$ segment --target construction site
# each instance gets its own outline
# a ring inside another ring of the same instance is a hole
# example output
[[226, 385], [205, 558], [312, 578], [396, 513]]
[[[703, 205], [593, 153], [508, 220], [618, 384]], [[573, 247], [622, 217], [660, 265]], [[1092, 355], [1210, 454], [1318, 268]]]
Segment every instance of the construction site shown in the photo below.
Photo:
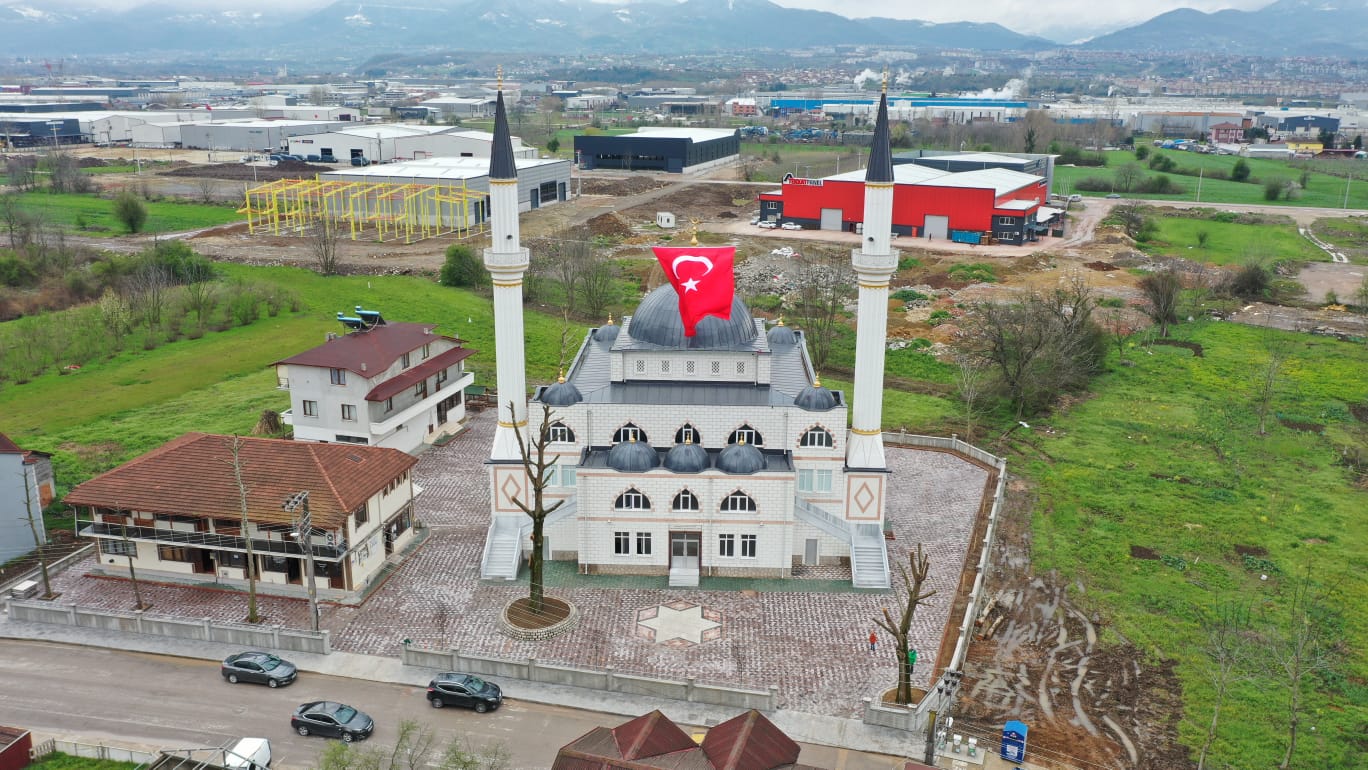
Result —
[[406, 183], [281, 179], [246, 189], [244, 206], [237, 210], [246, 216], [250, 234], [288, 235], [306, 232], [323, 223], [330, 223], [344, 229], [350, 240], [411, 243], [445, 235], [461, 238], [485, 231], [484, 193], [470, 190], [464, 182], [443, 184]]

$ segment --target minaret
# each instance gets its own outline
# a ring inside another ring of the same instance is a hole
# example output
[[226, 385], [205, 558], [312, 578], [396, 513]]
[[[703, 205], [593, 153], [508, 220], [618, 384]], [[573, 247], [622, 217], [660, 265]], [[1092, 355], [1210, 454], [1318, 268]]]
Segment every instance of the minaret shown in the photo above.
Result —
[[490, 191], [489, 211], [492, 233], [492, 245], [483, 251], [484, 263], [492, 278], [497, 369], [498, 423], [490, 457], [492, 463], [521, 460], [514, 430], [526, 431], [527, 420], [522, 282], [529, 263], [529, 251], [520, 245], [518, 182], [502, 88], [502, 71], [500, 67], [493, 141], [488, 179]]
[[885, 356], [889, 281], [897, 266], [897, 256], [890, 247], [894, 186], [885, 81], [879, 105], [865, 182], [865, 194], [861, 248], [852, 252], [852, 261], [858, 283], [857, 344], [854, 379], [854, 398], [846, 462], [848, 469], [885, 471], [886, 465], [881, 433], [881, 413]]

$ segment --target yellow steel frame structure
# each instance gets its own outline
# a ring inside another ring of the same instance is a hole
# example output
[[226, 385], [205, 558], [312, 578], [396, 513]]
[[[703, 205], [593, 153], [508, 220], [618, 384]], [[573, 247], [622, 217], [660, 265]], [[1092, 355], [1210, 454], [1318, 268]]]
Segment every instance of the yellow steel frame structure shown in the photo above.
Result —
[[302, 233], [321, 220], [346, 225], [351, 240], [368, 239], [382, 242], [392, 240], [408, 243], [452, 233], [462, 237], [486, 231], [486, 221], [474, 221], [471, 204], [484, 200], [484, 192], [469, 190], [463, 181], [453, 184], [434, 184], [314, 180], [277, 180], [245, 190], [245, 206], [237, 211], [246, 214], [251, 234], [289, 235]]

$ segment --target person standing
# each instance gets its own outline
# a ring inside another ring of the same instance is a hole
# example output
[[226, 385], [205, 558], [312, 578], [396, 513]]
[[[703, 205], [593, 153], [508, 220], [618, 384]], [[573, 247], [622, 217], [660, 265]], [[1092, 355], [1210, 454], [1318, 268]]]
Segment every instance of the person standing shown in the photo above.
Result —
[[868, 640], [869, 647], [868, 652], [872, 654], [876, 653], [878, 638], [875, 631], [871, 630]]

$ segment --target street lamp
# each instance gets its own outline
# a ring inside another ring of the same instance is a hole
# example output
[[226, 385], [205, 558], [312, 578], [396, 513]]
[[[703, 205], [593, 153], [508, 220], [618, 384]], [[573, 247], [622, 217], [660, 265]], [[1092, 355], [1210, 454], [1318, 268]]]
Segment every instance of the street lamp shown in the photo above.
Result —
[[55, 154], [58, 143], [57, 136], [59, 128], [64, 127], [64, 121], [60, 120], [50, 120], [45, 122], [51, 129], [53, 140], [53, 150]]
[[307, 574], [307, 583], [312, 630], [316, 632], [320, 630], [319, 614], [316, 589], [314, 556], [311, 539], [311, 516], [308, 504], [309, 491], [301, 491], [285, 499], [281, 508], [294, 516], [291, 533], [304, 552]]

